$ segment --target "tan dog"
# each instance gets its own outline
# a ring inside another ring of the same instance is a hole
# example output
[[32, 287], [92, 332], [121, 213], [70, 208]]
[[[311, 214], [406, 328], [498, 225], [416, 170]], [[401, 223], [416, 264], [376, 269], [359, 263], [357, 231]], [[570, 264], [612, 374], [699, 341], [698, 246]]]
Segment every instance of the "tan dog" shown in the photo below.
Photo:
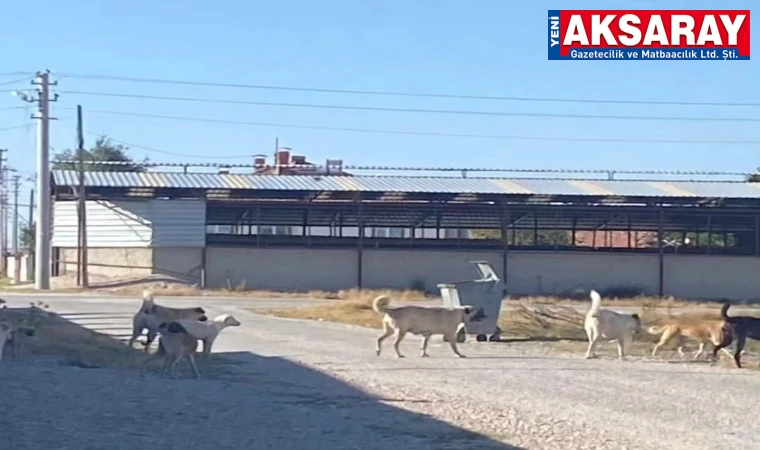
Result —
[[143, 330], [148, 329], [147, 339], [144, 344], [146, 353], [158, 334], [158, 328], [162, 323], [186, 319], [202, 321], [206, 321], [205, 310], [199, 307], [191, 308], [173, 308], [155, 304], [152, 292], [146, 290], [143, 293], [143, 302], [140, 309], [133, 317], [133, 332], [128, 344], [130, 348], [134, 345], [134, 341], [142, 334]]
[[[653, 335], [661, 335], [659, 342], [655, 345], [652, 352], [653, 357], [659, 348], [667, 343], [675, 337], [679, 337], [679, 342], [678, 353], [683, 357], [683, 338], [690, 338], [700, 342], [699, 349], [694, 353], [693, 358], [695, 359], [702, 355], [704, 350], [705, 345], [708, 341], [715, 346], [720, 345], [723, 340], [725, 321], [721, 320], [710, 320], [695, 324], [681, 323], [673, 323], [665, 325], [659, 327], [655, 326], [650, 327], [647, 332]], [[722, 349], [727, 355], [732, 356], [726, 349]]]
[[377, 338], [376, 355], [380, 355], [382, 342], [396, 332], [394, 347], [398, 359], [404, 357], [399, 350], [399, 346], [406, 333], [424, 336], [421, 346], [421, 357], [428, 357], [426, 350], [430, 337], [435, 334], [441, 334], [446, 338], [455, 354], [461, 358], [466, 357], [459, 352], [456, 343], [456, 335], [466, 322], [482, 320], [485, 316], [482, 309], [471, 306], [449, 307], [425, 307], [415, 306], [389, 307], [390, 297], [380, 296], [373, 301], [373, 309], [377, 312], [383, 314], [383, 322], [384, 334]]
[[628, 314], [605, 309], [601, 307], [601, 295], [593, 289], [590, 293], [592, 304], [585, 317], [584, 324], [584, 328], [589, 341], [589, 345], [585, 357], [588, 359], [596, 357], [595, 350], [596, 345], [602, 340], [615, 341], [618, 346], [618, 355], [620, 360], [625, 359], [625, 349], [632, 340], [634, 335], [640, 330], [641, 326], [640, 317], [636, 314]]
[[190, 335], [184, 327], [176, 322], [168, 322], [159, 325], [159, 331], [161, 335], [159, 339], [159, 347], [158, 352], [144, 361], [141, 368], [141, 375], [143, 375], [148, 364], [153, 361], [160, 358], [164, 357], [164, 362], [158, 376], [162, 376], [168, 369], [170, 377], [177, 379], [176, 368], [180, 361], [186, 357], [189, 361], [194, 374], [199, 380], [201, 377], [195, 362], [194, 355], [197, 348], [198, 341], [194, 336]]
[[228, 314], [217, 316], [217, 317], [210, 321], [200, 322], [200, 321], [184, 319], [176, 322], [183, 326], [187, 332], [198, 339], [203, 342], [203, 353], [205, 358], [209, 357], [213, 344], [222, 330], [228, 327], [236, 327], [242, 324], [232, 316]]

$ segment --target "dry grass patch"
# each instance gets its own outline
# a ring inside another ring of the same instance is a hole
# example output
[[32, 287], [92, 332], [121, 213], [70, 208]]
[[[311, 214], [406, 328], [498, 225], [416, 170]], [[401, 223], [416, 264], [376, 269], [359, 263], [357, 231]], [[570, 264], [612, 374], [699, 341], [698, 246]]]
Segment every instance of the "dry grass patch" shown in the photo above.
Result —
[[37, 304], [29, 308], [9, 308], [1, 310], [0, 317], [12, 323], [17, 327], [26, 327], [34, 330], [34, 336], [29, 337], [24, 336], [22, 355], [57, 356], [62, 357], [62, 364], [88, 368], [105, 367], [113, 367], [120, 368], [135, 367], [140, 356], [137, 350], [132, 350], [122, 343], [107, 335], [93, 331], [70, 322], [55, 314], [50, 313], [45, 310], [47, 305]]

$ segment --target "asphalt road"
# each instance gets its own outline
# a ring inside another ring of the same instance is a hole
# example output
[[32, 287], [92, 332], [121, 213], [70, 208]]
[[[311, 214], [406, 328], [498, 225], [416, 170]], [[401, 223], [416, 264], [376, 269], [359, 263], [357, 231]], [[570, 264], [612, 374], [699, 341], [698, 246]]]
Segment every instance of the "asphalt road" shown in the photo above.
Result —
[[[459, 448], [604, 449], [738, 449], [750, 442], [760, 442], [760, 431], [754, 422], [760, 378], [757, 372], [692, 363], [670, 364], [635, 355], [623, 364], [614, 359], [615, 345], [603, 346], [603, 359], [587, 361], [576, 355], [555, 352], [550, 345], [531, 343], [468, 343], [461, 346], [466, 359], [453, 358], [450, 349], [438, 339], [431, 340], [430, 359], [417, 357], [419, 341], [414, 337], [404, 341], [401, 348], [408, 358], [394, 359], [390, 344], [379, 358], [373, 352], [377, 331], [336, 324], [272, 318], [250, 313], [251, 306], [313, 305], [312, 300], [166, 297], [157, 300], [168, 305], [204, 306], [212, 317], [221, 313], [233, 313], [244, 325], [224, 331], [215, 346], [215, 352], [248, 365], [258, 387], [280, 393], [267, 401], [276, 403], [294, 393], [308, 397], [308, 407], [318, 406], [305, 426], [321, 437], [333, 426], [317, 421], [332, 408], [355, 408], [341, 417], [374, 431], [374, 437], [357, 448], [385, 448], [379, 442], [400, 436], [417, 439], [411, 448], [447, 448], [429, 433], [430, 420], [489, 436], [487, 441], [456, 441]], [[129, 336], [131, 316], [140, 304], [139, 299], [130, 298], [59, 295], [2, 295], [10, 306], [23, 306], [42, 298], [54, 311], [79, 324], [124, 340]], [[354, 400], [344, 400], [349, 389], [353, 396], [371, 394], [390, 409], [358, 408]], [[331, 434], [331, 448], [355, 448], [350, 444]], [[404, 444], [388, 441], [388, 448]]]

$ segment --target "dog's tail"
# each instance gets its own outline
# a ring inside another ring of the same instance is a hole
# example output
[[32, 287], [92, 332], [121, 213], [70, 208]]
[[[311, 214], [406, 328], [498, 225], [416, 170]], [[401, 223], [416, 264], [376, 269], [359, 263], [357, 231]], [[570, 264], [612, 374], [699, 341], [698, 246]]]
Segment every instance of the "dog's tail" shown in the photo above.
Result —
[[657, 327], [659, 326], [652, 326], [647, 329], [647, 333], [654, 335], [660, 335], [665, 330], [665, 326]]
[[588, 313], [588, 315], [594, 316], [598, 315], [601, 308], [601, 297], [599, 293], [595, 290], [590, 290], [590, 297], [592, 301], [591, 307]]
[[374, 299], [372, 306], [374, 311], [378, 312], [383, 314], [387, 312], [391, 300], [388, 296], [381, 295]]
[[728, 320], [729, 318], [727, 312], [731, 305], [730, 301], [725, 301], [722, 307], [720, 312], [721, 316], [724, 320]]
[[142, 294], [142, 298], [144, 302], [153, 302], [154, 300], [154, 296], [152, 291], [145, 289], [147, 290], [143, 290]]

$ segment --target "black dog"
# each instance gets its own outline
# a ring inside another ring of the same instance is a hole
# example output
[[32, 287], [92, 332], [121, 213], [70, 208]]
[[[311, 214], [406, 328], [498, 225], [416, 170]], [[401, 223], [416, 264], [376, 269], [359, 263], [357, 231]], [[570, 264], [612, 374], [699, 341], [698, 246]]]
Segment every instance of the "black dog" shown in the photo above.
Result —
[[726, 323], [724, 330], [723, 340], [720, 345], [714, 347], [713, 352], [713, 359], [715, 359], [719, 350], [730, 345], [735, 337], [737, 343], [734, 355], [735, 365], [741, 369], [741, 354], [745, 345], [747, 338], [756, 340], [760, 340], [760, 318], [745, 316], [737, 316], [731, 317], [726, 314], [731, 305], [729, 302], [725, 302], [721, 309], [721, 316]]

